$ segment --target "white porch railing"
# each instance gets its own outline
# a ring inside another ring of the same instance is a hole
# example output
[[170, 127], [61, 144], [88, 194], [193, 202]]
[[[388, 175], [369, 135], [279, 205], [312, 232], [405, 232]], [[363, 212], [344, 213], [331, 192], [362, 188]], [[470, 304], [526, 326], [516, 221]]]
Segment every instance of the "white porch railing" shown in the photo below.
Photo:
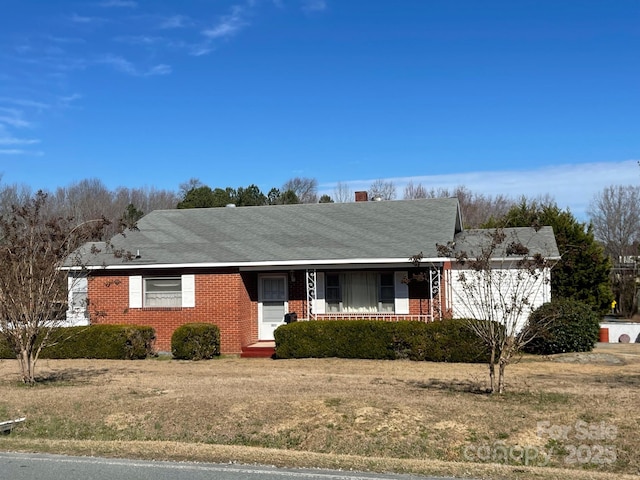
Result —
[[[427, 300], [426, 312], [419, 314], [372, 313], [319, 313], [313, 310], [316, 302], [318, 288], [323, 288], [317, 282], [317, 273], [315, 269], [310, 269], [306, 270], [306, 318], [299, 320], [341, 320], [372, 319], [388, 321], [402, 321], [407, 320], [414, 321], [431, 322], [443, 319], [443, 314], [442, 307], [445, 293], [441, 287], [442, 282], [441, 271], [437, 268], [429, 268], [425, 275], [424, 280], [428, 282], [429, 295], [429, 299], [421, 299], [420, 302]], [[422, 307], [419, 311], [423, 312]]]
[[320, 320], [377, 320], [394, 322], [395, 321], [419, 321], [427, 323], [440, 319], [429, 314], [425, 315], [395, 314], [381, 313], [353, 314], [341, 313], [332, 313], [328, 314], [319, 314], [315, 315], [315, 318], [309, 318], [307, 319]]

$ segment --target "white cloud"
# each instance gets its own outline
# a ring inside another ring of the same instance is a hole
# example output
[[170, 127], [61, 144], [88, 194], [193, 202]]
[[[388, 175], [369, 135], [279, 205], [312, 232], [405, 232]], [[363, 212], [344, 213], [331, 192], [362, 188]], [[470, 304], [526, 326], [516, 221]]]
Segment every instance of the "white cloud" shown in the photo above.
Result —
[[231, 13], [220, 18], [220, 21], [210, 28], [202, 31], [202, 34], [209, 39], [215, 39], [228, 37], [235, 34], [244, 27], [248, 25], [248, 23], [244, 18], [244, 8], [237, 5], [231, 8]]
[[192, 23], [191, 19], [187, 16], [183, 15], [174, 15], [164, 19], [160, 24], [158, 28], [165, 29], [171, 29], [184, 28], [191, 25]]
[[113, 55], [109, 54], [101, 58], [97, 63], [102, 63], [108, 65], [112, 67], [116, 70], [133, 76], [137, 76], [138, 74], [137, 70], [133, 64], [129, 61], [122, 57], [117, 55]]
[[22, 107], [33, 108], [39, 110], [44, 110], [50, 108], [50, 105], [45, 103], [28, 99], [22, 99], [10, 97], [0, 97], [0, 102], [2, 103], [20, 106]]
[[[498, 171], [476, 172], [423, 176], [388, 178], [384, 179], [393, 182], [397, 190], [398, 198], [402, 198], [402, 192], [408, 183], [420, 184], [428, 190], [447, 189], [451, 191], [459, 186], [464, 186], [474, 193], [494, 196], [503, 195], [516, 199], [522, 196], [533, 198], [549, 195], [553, 198], [560, 208], [568, 208], [581, 221], [586, 221], [588, 205], [595, 195], [608, 186], [615, 185], [637, 184], [640, 180], [640, 169], [636, 159], [618, 162], [607, 162], [559, 165], [524, 171]], [[340, 182], [353, 190], [368, 190], [374, 179], [347, 181]], [[321, 192], [330, 195], [337, 184], [324, 184]]]
[[98, 3], [99, 6], [107, 8], [134, 8], [138, 6], [137, 2], [128, 0], [106, 0]]
[[0, 149], [0, 155], [23, 155], [42, 156], [44, 153], [41, 151], [33, 151], [21, 149]]
[[166, 75], [171, 73], [172, 72], [172, 68], [168, 65], [164, 64], [160, 64], [155, 66], [154, 66], [145, 72], [144, 75], [145, 76]]
[[76, 93], [67, 96], [63, 96], [59, 98], [62, 103], [64, 104], [68, 104], [80, 99], [83, 97], [81, 94]]
[[51, 35], [45, 35], [45, 37], [48, 41], [61, 44], [82, 44], [87, 42], [83, 39], [78, 37], [62, 37]]
[[164, 75], [170, 74], [172, 70], [170, 66], [165, 64], [159, 64], [144, 70], [137, 68], [133, 63], [121, 56], [109, 54], [98, 60], [98, 63], [106, 64], [118, 71], [129, 75], [138, 77]]
[[0, 145], [28, 145], [37, 144], [41, 141], [37, 139], [23, 139], [12, 137], [0, 137]]
[[23, 128], [28, 127], [32, 124], [16, 115], [0, 115], [0, 124], [3, 124], [18, 128]]
[[133, 45], [144, 45], [146, 46], [161, 43], [165, 41], [163, 37], [142, 35], [128, 35], [126, 36], [119, 36], [115, 38], [116, 41]]
[[78, 23], [85, 24], [92, 23], [98, 20], [96, 17], [82, 16], [75, 13], [73, 14], [72, 14], [70, 18], [74, 23]]
[[209, 54], [210, 53], [216, 49], [211, 45], [209, 44], [200, 44], [198, 45], [193, 45], [190, 47], [189, 54], [193, 56], [197, 57]]
[[304, 0], [303, 2], [302, 9], [307, 12], [318, 12], [323, 11], [327, 9], [327, 4], [325, 0]]

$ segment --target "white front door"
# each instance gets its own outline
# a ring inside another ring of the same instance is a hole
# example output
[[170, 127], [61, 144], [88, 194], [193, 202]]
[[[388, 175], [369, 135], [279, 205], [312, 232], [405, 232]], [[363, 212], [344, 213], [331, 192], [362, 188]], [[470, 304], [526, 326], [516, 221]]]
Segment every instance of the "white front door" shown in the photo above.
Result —
[[258, 314], [259, 326], [259, 340], [274, 340], [273, 332], [276, 328], [284, 323], [284, 316], [288, 309], [287, 282], [286, 275], [267, 275], [259, 277], [259, 310]]

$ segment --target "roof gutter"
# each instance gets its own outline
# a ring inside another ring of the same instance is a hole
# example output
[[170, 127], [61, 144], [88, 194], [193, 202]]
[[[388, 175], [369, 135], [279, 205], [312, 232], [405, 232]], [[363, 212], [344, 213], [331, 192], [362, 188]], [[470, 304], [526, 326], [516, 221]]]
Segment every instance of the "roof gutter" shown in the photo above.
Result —
[[[398, 265], [406, 268], [410, 267], [410, 260], [406, 258], [393, 258], [363, 259], [353, 258], [355, 259], [319, 260], [294, 260], [288, 261], [222, 262], [178, 263], [152, 264], [129, 262], [116, 265], [70, 266], [61, 267], [62, 270], [78, 271], [83, 270], [131, 270], [148, 269], [152, 270], [159, 269], [218, 268], [238, 268], [242, 270], [266, 270], [270, 268], [285, 268], [298, 267], [309, 268], [330, 266], [367, 265]], [[441, 264], [449, 259], [441, 257], [422, 259], [421, 264]]]

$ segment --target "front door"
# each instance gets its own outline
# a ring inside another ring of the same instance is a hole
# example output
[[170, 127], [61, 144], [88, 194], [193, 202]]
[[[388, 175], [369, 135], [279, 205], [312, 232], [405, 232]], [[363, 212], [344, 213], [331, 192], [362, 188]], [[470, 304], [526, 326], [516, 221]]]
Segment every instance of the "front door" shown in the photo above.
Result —
[[288, 306], [287, 295], [287, 283], [286, 275], [266, 275], [259, 278], [259, 340], [274, 340], [273, 332], [276, 328], [284, 323], [284, 316], [287, 311]]

